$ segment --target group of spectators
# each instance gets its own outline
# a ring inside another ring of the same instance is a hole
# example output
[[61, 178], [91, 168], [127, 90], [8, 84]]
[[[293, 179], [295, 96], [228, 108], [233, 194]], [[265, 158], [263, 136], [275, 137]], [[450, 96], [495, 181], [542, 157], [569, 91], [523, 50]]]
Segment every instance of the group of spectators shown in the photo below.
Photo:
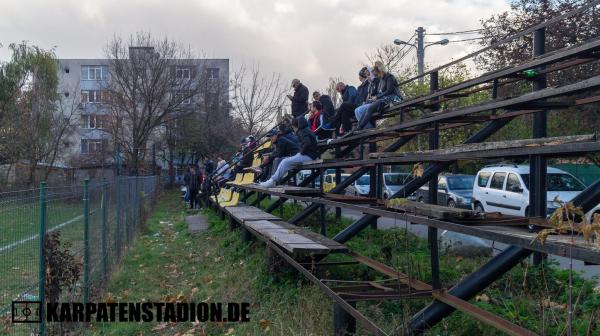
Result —
[[[398, 83], [395, 77], [387, 71], [381, 62], [375, 62], [372, 68], [364, 67], [358, 72], [359, 84], [357, 88], [342, 82], [337, 83], [335, 88], [341, 97], [341, 104], [336, 109], [331, 96], [314, 91], [312, 95], [313, 100], [309, 103], [309, 90], [300, 80], [294, 79], [291, 84], [295, 94], [286, 96], [291, 100], [292, 118], [285, 119], [275, 128], [268, 132], [272, 145], [259, 153], [262, 158], [260, 167], [255, 167], [261, 181], [260, 186], [273, 187], [281, 181], [287, 172], [299, 164], [316, 159], [320, 156], [317, 145], [318, 141], [347, 136], [355, 131], [375, 127], [374, 116], [388, 104], [401, 101], [402, 99]], [[206, 166], [199, 174], [202, 178], [215, 172], [213, 181], [219, 186], [252, 166], [257, 142], [253, 135], [242, 138], [239, 150], [228, 163], [220, 156], [217, 160], [217, 166], [209, 172]], [[190, 177], [189, 189], [191, 194], [190, 207], [194, 206], [193, 196], [198, 194], [197, 186], [202, 186], [203, 182], [195, 182], [195, 177]]]
[[[374, 116], [388, 104], [401, 101], [402, 97], [397, 80], [394, 75], [388, 72], [382, 62], [375, 62], [372, 68], [364, 67], [358, 73], [360, 83], [358, 88], [342, 82], [337, 83], [335, 88], [341, 97], [341, 105], [336, 110], [330, 96], [321, 94], [317, 91], [313, 92], [313, 101], [309, 104], [308, 99], [309, 89], [297, 79], [292, 80], [295, 95], [287, 95], [291, 102], [293, 117], [302, 117], [308, 113], [308, 120], [310, 128], [317, 136], [319, 140], [329, 139], [335, 136], [337, 137], [346, 136], [356, 130], [374, 128]], [[352, 126], [355, 121], [355, 127]]]

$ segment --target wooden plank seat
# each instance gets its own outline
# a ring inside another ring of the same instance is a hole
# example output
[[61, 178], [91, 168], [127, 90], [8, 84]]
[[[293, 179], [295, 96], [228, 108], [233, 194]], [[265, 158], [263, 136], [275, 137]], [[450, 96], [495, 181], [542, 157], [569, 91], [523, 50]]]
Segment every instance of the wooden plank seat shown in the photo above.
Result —
[[340, 244], [325, 237], [300, 227], [295, 226], [291, 224], [283, 222], [263, 220], [257, 221], [247, 221], [243, 226], [252, 232], [256, 235], [259, 235], [281, 247], [290, 254], [328, 254], [334, 252], [348, 252], [347, 248]]
[[263, 211], [255, 207], [247, 206], [223, 206], [224, 212], [234, 219], [242, 225], [249, 221], [262, 220], [280, 220], [280, 218], [269, 213]]
[[247, 206], [240, 206], [236, 207], [225, 207], [224, 211], [233, 219], [255, 235], [260, 235], [262, 239], [270, 241], [278, 245], [291, 254], [317, 254], [344, 253], [349, 251], [345, 246], [326, 237], [301, 227], [285, 222], [280, 218], [255, 207]]
[[430, 204], [403, 199], [400, 204], [398, 201], [388, 201], [386, 205], [389, 208], [403, 211], [418, 215], [426, 216], [438, 219], [449, 220], [459, 218], [477, 218], [476, 212], [469, 210], [457, 208], [452, 208], [438, 205]]
[[269, 188], [260, 186], [259, 184], [252, 184], [251, 189], [257, 191], [266, 191], [278, 193], [283, 194], [293, 195], [312, 196], [318, 196], [322, 195], [321, 189], [303, 187], [291, 186], [287, 186], [283, 185]]

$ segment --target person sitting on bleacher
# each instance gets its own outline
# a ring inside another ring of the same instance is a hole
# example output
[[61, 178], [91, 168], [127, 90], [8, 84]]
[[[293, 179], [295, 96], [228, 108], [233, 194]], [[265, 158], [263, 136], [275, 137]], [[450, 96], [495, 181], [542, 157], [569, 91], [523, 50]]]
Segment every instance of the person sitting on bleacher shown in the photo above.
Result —
[[265, 180], [271, 177], [275, 172], [283, 159], [296, 155], [299, 150], [298, 139], [290, 127], [283, 123], [278, 126], [278, 129], [271, 139], [273, 151], [270, 153], [265, 155], [263, 162], [265, 174]]
[[324, 118], [323, 118], [326, 122], [330, 123], [335, 113], [335, 108], [332, 100], [330, 96], [325, 94], [323, 95], [318, 91], [314, 91], [313, 94], [313, 101], [319, 101], [323, 107], [323, 111], [322, 115], [324, 115]]
[[274, 173], [269, 180], [260, 183], [260, 186], [267, 187], [274, 187], [284, 176], [287, 172], [295, 166], [304, 162], [315, 160], [318, 156], [317, 140], [315, 135], [311, 130], [306, 119], [303, 117], [299, 117], [292, 120], [292, 126], [298, 138], [299, 151], [296, 155], [283, 159]]
[[253, 135], [248, 136], [242, 139], [241, 148], [240, 160], [236, 167], [234, 171], [234, 176], [239, 173], [243, 173], [243, 168], [247, 168], [252, 166], [253, 156], [252, 152], [256, 146], [256, 141]]
[[357, 90], [354, 86], [348, 85], [342, 82], [338, 82], [335, 87], [336, 91], [342, 95], [342, 102], [339, 107], [331, 121], [332, 127], [337, 130], [337, 134], [340, 135], [344, 133], [344, 131], [350, 131], [352, 127], [352, 119], [354, 115], [354, 111], [357, 106], [356, 103]]
[[402, 100], [398, 83], [395, 77], [390, 73], [386, 71], [382, 62], [377, 61], [373, 68], [373, 74], [379, 79], [376, 94], [371, 96], [368, 103], [359, 107], [354, 111], [358, 122], [356, 130], [359, 130], [373, 128], [374, 124], [373, 115], [377, 112], [382, 110], [388, 103], [398, 102]]
[[310, 128], [317, 137], [318, 140], [324, 140], [329, 139], [332, 137], [334, 129], [330, 125], [326, 117], [324, 108], [320, 101], [313, 101], [311, 105], [308, 122], [309, 122]]

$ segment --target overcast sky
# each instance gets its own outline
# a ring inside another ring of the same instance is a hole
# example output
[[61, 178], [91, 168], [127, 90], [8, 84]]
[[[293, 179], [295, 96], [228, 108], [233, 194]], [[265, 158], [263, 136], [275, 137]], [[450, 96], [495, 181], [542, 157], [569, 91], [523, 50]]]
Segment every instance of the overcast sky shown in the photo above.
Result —
[[[446, 32], [480, 28], [480, 19], [508, 9], [507, 0], [279, 0], [275, 1], [259, 0], [0, 0], [0, 43], [4, 45], [0, 50], [0, 60], [6, 60], [9, 56], [7, 44], [24, 40], [45, 48], [55, 46], [58, 58], [104, 58], [104, 47], [114, 34], [128, 35], [137, 31], [149, 31], [155, 35], [166, 36], [192, 46], [197, 52], [203, 51], [209, 58], [229, 58], [231, 67], [235, 69], [242, 63], [259, 63], [263, 71], [280, 73], [286, 81], [298, 76], [311, 90], [325, 88], [329, 77], [340, 77], [350, 83], [356, 83], [358, 70], [365, 60], [365, 53], [396, 38], [407, 39], [412, 36], [416, 27], [422, 26], [429, 32]], [[468, 43], [453, 43], [447, 46], [434, 46], [427, 49], [427, 64], [438, 65], [465, 54], [476, 46]], [[472, 36], [448, 36], [452, 41]], [[427, 36], [430, 41], [436, 41], [436, 36]], [[406, 58], [411, 63], [413, 55]]]

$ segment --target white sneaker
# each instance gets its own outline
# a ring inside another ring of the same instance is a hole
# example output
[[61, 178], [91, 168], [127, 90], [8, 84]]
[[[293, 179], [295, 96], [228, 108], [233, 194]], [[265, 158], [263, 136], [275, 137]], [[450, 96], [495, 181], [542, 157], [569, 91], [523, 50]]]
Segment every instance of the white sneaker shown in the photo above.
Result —
[[269, 180], [259, 183], [259, 186], [268, 188], [275, 187], [276, 184], [274, 180], [270, 179]]

